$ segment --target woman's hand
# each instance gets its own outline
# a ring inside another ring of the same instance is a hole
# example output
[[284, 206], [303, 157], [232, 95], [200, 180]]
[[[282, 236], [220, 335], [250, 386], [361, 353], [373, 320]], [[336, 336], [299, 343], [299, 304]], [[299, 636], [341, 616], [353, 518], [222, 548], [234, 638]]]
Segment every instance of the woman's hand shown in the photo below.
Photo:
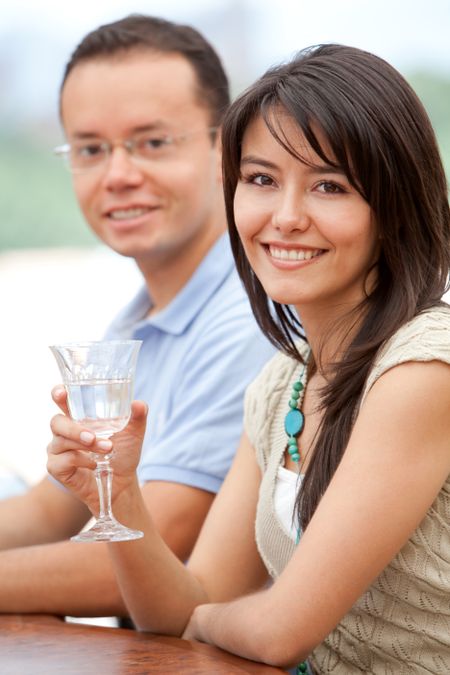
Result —
[[209, 618], [214, 612], [214, 604], [209, 603], [207, 604], [198, 605], [193, 611], [186, 627], [183, 633], [182, 638], [186, 640], [196, 640], [202, 642], [209, 642], [207, 627]]
[[50, 427], [54, 436], [48, 447], [48, 457], [47, 468], [49, 473], [89, 507], [93, 514], [98, 514], [98, 494], [94, 474], [96, 463], [89, 454], [93, 452], [104, 455], [114, 450], [110, 465], [114, 470], [113, 493], [113, 503], [121, 492], [136, 483], [136, 469], [138, 464], [146, 426], [147, 408], [146, 403], [139, 401], [133, 401], [130, 421], [124, 430], [115, 434], [109, 439], [97, 439], [92, 432], [70, 418], [67, 406], [67, 395], [64, 388], [58, 387], [52, 391], [52, 398], [64, 414], [59, 414], [52, 418]]

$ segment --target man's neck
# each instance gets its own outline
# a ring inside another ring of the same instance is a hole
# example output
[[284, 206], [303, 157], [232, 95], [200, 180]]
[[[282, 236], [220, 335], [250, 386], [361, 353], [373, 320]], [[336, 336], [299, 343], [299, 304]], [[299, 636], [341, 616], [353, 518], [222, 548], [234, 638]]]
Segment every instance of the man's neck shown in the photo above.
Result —
[[153, 257], [136, 259], [137, 264], [144, 278], [152, 303], [150, 314], [154, 315], [166, 307], [171, 302], [187, 283], [215, 243], [225, 231], [225, 226], [219, 226], [210, 229], [201, 239], [193, 242], [178, 256], [165, 258], [161, 255], [156, 261]]

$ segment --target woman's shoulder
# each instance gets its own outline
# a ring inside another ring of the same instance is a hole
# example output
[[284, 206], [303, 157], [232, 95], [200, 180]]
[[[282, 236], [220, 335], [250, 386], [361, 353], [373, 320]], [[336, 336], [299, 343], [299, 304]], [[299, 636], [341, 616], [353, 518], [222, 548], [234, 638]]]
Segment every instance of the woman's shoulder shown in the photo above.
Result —
[[450, 305], [445, 305], [434, 307], [419, 314], [401, 327], [385, 344], [379, 353], [377, 361], [383, 360], [387, 358], [398, 358], [399, 362], [410, 360], [411, 356], [416, 356], [418, 360], [424, 360], [441, 359], [445, 361], [450, 360]]
[[406, 323], [382, 346], [377, 355], [366, 384], [363, 398], [377, 379], [385, 372], [397, 365], [411, 361], [427, 361], [438, 360], [450, 364], [450, 305], [444, 304], [422, 312]]

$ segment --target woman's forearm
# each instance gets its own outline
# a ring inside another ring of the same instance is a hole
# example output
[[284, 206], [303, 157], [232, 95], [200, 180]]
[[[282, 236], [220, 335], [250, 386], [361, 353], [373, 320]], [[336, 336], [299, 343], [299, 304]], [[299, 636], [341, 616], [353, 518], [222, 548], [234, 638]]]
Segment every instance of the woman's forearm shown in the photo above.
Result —
[[307, 657], [307, 653], [299, 653], [299, 640], [298, 635], [294, 642], [289, 634], [284, 635], [277, 630], [268, 602], [269, 596], [267, 590], [226, 603], [201, 605], [195, 608], [183, 637], [187, 639], [194, 639], [214, 645], [242, 657], [280, 667], [291, 667]]
[[118, 519], [134, 529], [141, 529], [145, 536], [140, 540], [109, 544], [109, 549], [121, 592], [130, 614], [138, 629], [159, 633], [181, 635], [194, 609], [198, 604], [208, 602], [206, 594], [198, 580], [172, 552], [160, 536], [150, 517], [137, 482], [133, 490], [128, 490], [115, 500], [114, 513]]

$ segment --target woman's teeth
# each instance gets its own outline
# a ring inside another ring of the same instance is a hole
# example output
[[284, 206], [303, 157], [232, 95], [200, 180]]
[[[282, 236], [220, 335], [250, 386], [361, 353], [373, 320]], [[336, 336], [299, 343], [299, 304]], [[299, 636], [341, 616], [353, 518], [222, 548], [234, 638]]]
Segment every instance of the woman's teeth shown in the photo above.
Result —
[[269, 250], [271, 257], [281, 260], [291, 260], [300, 261], [309, 260], [323, 253], [321, 249], [288, 249], [280, 248], [273, 246], [269, 246]]

